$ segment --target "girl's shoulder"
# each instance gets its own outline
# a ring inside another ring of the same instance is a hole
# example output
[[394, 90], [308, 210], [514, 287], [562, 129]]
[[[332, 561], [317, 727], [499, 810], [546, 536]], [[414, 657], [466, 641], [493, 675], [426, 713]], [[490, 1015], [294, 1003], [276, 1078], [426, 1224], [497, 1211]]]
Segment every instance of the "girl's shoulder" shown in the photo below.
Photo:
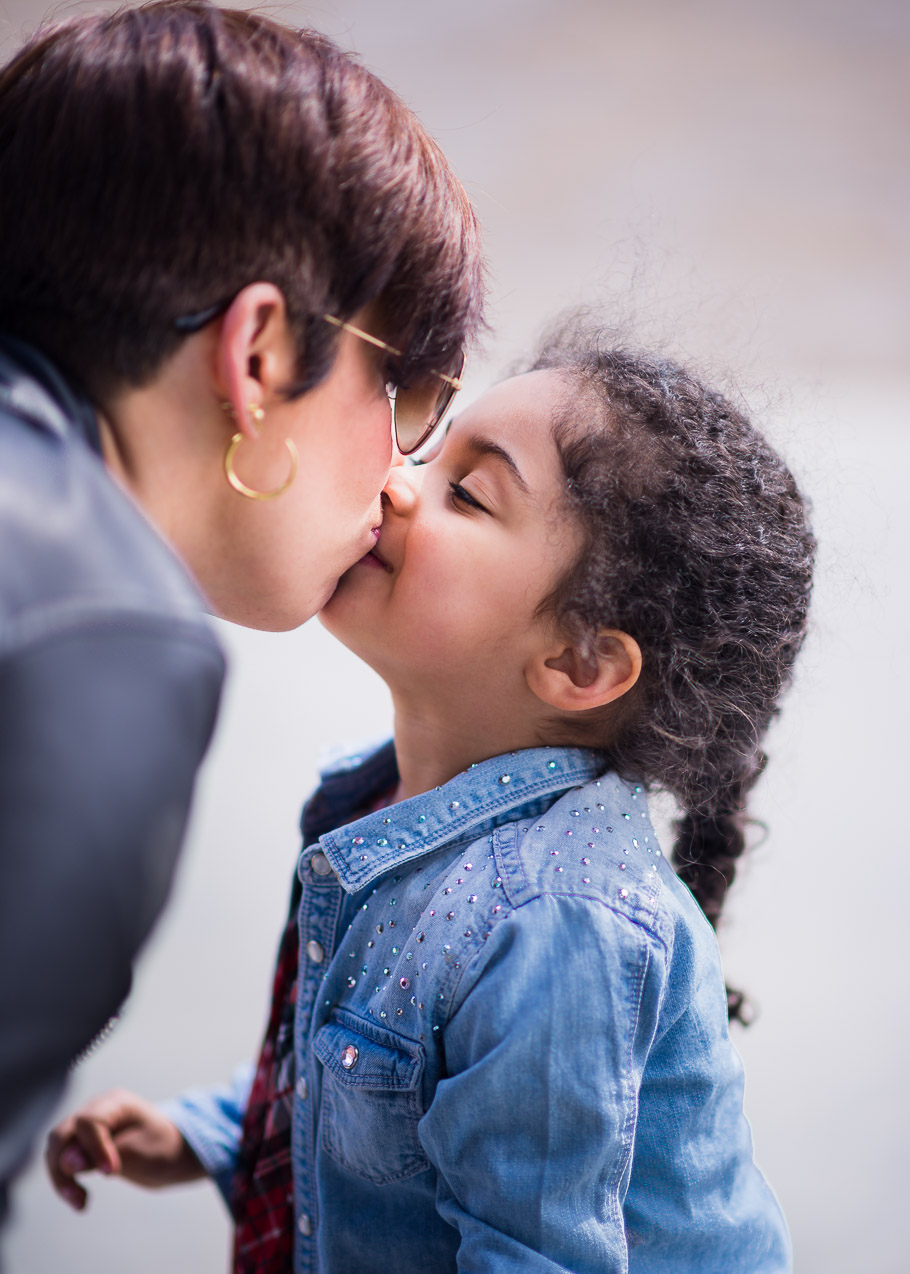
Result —
[[[427, 912], [426, 945], [439, 950], [449, 976], [442, 994], [448, 1014], [456, 1014], [469, 997], [497, 1003], [503, 995], [519, 995], [530, 1018], [556, 1009], [597, 1034], [611, 1022], [618, 1039], [632, 1033], [656, 1040], [675, 1022], [710, 1022], [717, 1042], [726, 1038], [726, 1001], [723, 975], [715, 935], [703, 913], [664, 855], [652, 824], [645, 790], [610, 773], [567, 790], [535, 817], [505, 820], [468, 848], [464, 844], [439, 877], [433, 903]], [[471, 893], [462, 901], [470, 870]], [[473, 904], [470, 915], [461, 902]]]
[[615, 774], [609, 772], [560, 796], [543, 814], [533, 820], [521, 819], [501, 825], [494, 838], [505, 890], [515, 908], [525, 905], [540, 895], [590, 898], [649, 928], [659, 929], [661, 897], [670, 868], [663, 855], [649, 815], [647, 796], [642, 787], [625, 782]]
[[[698, 905], [665, 856], [651, 820], [647, 794], [641, 785], [627, 782], [612, 772], [561, 795], [540, 817], [504, 823], [495, 831], [493, 841], [497, 864], [512, 923], [523, 923], [578, 929], [580, 914], [594, 927], [608, 926], [616, 943], [640, 944], [643, 933], [658, 949], [669, 976], [710, 964], [721, 989], [723, 984], [714, 932]], [[549, 906], [536, 906], [537, 899], [547, 899]], [[579, 899], [591, 905], [579, 908]]]

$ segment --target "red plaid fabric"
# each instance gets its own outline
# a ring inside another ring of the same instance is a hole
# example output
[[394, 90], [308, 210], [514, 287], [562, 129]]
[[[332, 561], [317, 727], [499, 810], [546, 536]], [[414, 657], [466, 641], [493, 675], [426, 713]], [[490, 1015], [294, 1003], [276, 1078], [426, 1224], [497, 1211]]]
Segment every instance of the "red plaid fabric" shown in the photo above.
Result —
[[295, 1077], [293, 1040], [297, 985], [298, 941], [296, 914], [292, 914], [280, 944], [273, 989], [271, 1013], [244, 1119], [238, 1161], [230, 1192], [231, 1209], [236, 1225], [232, 1269], [234, 1274], [290, 1274], [293, 1268], [294, 1229], [291, 1148], [291, 1122]]

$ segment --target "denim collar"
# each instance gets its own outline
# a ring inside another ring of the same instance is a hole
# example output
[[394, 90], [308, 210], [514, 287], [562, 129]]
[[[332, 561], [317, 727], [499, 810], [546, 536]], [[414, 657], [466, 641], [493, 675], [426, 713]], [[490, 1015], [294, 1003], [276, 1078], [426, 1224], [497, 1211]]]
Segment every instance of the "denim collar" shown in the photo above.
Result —
[[0, 332], [0, 406], [64, 438], [75, 431], [99, 457], [102, 453], [97, 417], [89, 401], [66, 381], [52, 362], [34, 347], [6, 332]]
[[[536, 748], [503, 755], [475, 764], [440, 787], [372, 813], [319, 835], [319, 844], [347, 893], [363, 888], [387, 872], [446, 845], [482, 835], [483, 825], [508, 821], [509, 815], [531, 802], [583, 784], [600, 775], [607, 766], [602, 752], [571, 748]], [[321, 788], [305, 810], [302, 824], [305, 835], [335, 814], [349, 813], [391, 788], [399, 777], [392, 742], [365, 756], [356, 756], [324, 772]]]

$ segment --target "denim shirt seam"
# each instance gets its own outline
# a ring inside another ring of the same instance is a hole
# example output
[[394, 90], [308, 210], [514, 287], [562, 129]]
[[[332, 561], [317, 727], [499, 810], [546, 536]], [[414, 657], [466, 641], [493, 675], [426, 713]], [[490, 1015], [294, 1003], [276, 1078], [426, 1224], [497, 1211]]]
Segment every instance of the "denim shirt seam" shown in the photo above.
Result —
[[[540, 900], [553, 899], [558, 903], [560, 899], [580, 900], [601, 907], [640, 932], [643, 937], [644, 954], [636, 1004], [635, 1029], [630, 1035], [630, 1045], [638, 1026], [646, 970], [651, 961], [650, 939], [659, 946], [663, 956], [663, 969], [666, 974], [669, 969], [669, 952], [664, 938], [648, 923], [611, 903], [603, 897], [568, 889], [561, 891], [540, 889], [518, 902], [510, 903], [516, 912]], [[472, 934], [470, 955], [467, 941], [456, 951], [459, 959], [450, 966], [452, 975], [440, 984], [440, 990], [445, 992], [447, 1007], [439, 1021], [440, 1030], [445, 1030], [465, 999], [461, 994], [462, 984], [470, 969], [487, 947], [487, 941], [480, 935]], [[511, 912], [492, 921], [490, 930], [510, 920]]]
[[[493, 847], [497, 869], [503, 883], [503, 890], [513, 908], [519, 905], [516, 900], [517, 894], [509, 888], [512, 882], [513, 872], [517, 871], [521, 878], [522, 893], [531, 889], [520, 852], [518, 852], [518, 839], [517, 824], [512, 821], [497, 828], [493, 837]], [[505, 856], [509, 849], [514, 849], [515, 868], [511, 869], [511, 863]]]
[[637, 976], [630, 1007], [633, 1011], [631, 1015], [626, 1063], [626, 1077], [629, 1088], [629, 1099], [625, 1104], [625, 1116], [621, 1140], [624, 1153], [616, 1159], [615, 1176], [611, 1179], [610, 1206], [616, 1208], [615, 1220], [620, 1224], [623, 1210], [618, 1188], [631, 1161], [635, 1130], [637, 1126], [640, 1095], [640, 1085], [634, 1085], [634, 1049], [641, 1019], [641, 1008], [645, 979], [650, 960], [650, 948], [647, 938], [649, 931], [638, 925], [646, 937], [642, 944], [642, 957], [639, 962]]
[[[618, 916], [622, 917], [651, 935], [660, 945], [665, 954], [665, 967], [668, 967], [669, 952], [658, 922], [658, 907], [664, 885], [659, 873], [655, 874], [655, 892], [649, 908], [636, 904], [634, 909], [619, 906], [599, 892], [589, 892], [570, 887], [559, 889], [532, 886], [528, 878], [520, 852], [515, 853], [515, 867], [500, 853], [502, 841], [511, 836], [513, 847], [517, 848], [518, 834], [516, 822], [508, 822], [495, 830], [493, 844], [497, 868], [502, 880], [502, 886], [512, 908], [516, 910], [541, 897], [566, 898], [576, 898], [599, 903]], [[515, 876], [520, 875], [519, 889], [508, 889]]]

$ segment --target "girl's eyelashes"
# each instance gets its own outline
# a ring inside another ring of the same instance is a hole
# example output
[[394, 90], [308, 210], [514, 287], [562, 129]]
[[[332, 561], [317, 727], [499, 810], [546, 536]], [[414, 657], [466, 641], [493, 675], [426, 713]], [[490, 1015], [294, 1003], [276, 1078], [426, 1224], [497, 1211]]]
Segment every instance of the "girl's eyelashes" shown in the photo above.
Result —
[[467, 491], [461, 484], [450, 480], [449, 485], [453, 501], [486, 513], [490, 511]]

